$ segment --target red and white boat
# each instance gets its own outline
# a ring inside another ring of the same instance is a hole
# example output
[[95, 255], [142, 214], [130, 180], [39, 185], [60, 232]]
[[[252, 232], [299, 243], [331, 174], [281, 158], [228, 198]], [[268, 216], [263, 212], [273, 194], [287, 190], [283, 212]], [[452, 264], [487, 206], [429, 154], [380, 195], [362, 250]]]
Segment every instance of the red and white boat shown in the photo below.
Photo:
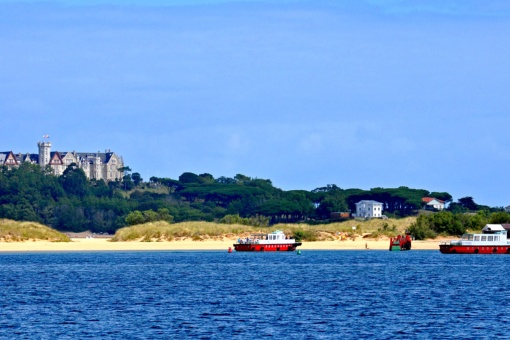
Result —
[[297, 242], [293, 239], [287, 238], [283, 232], [279, 230], [273, 232], [268, 234], [263, 233], [253, 234], [249, 237], [244, 239], [239, 239], [237, 243], [233, 245], [235, 250], [238, 251], [256, 252], [258, 251], [262, 252], [275, 251], [293, 251], [303, 243]]
[[501, 224], [487, 224], [482, 230], [482, 234], [464, 234], [460, 240], [453, 240], [448, 243], [444, 243], [440, 244], [440, 252], [444, 254], [510, 254], [510, 244], [507, 238], [507, 231]]

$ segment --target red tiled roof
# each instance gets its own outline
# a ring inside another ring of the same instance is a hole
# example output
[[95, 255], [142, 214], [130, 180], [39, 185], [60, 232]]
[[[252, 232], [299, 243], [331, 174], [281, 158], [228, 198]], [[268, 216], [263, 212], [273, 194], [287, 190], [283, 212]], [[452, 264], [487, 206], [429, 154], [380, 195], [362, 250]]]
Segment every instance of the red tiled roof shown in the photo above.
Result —
[[444, 203], [444, 201], [434, 198], [430, 197], [426, 197], [422, 198], [422, 201], [426, 203], [428, 203], [433, 200], [436, 200], [441, 203]]

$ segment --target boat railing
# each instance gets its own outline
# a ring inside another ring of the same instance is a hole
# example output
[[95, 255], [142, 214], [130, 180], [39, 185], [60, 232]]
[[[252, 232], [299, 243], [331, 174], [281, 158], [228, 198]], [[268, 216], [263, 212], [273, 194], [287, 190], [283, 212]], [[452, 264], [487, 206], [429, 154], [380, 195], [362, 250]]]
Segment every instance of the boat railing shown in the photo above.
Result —
[[239, 238], [238, 241], [239, 244], [259, 244], [260, 239], [243, 239]]
[[462, 245], [462, 241], [460, 240], [452, 240], [450, 241], [442, 241], [441, 240], [440, 245]]
[[260, 244], [262, 240], [263, 245], [264, 244], [268, 244], [268, 242], [271, 242], [272, 244], [281, 243], [286, 244], [291, 243], [295, 243], [295, 239], [289, 239], [279, 240], [269, 241], [265, 239], [258, 239], [242, 238], [238, 238], [237, 243], [240, 244]]

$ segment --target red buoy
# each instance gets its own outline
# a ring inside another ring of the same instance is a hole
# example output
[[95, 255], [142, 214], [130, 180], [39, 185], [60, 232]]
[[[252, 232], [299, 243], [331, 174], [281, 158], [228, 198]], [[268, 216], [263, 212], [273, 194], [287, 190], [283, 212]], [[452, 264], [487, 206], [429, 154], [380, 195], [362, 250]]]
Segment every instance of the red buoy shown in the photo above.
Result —
[[232, 253], [232, 249], [230, 246], [228, 249], [228, 253]]

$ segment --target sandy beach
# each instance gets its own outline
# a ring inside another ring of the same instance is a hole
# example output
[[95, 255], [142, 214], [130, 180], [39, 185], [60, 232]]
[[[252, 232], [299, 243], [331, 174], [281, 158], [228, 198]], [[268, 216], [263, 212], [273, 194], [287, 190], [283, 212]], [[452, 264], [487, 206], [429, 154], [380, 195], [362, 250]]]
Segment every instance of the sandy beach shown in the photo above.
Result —
[[[157, 251], [176, 250], [180, 251], [185, 250], [195, 251], [202, 250], [226, 250], [234, 244], [237, 239], [224, 238], [223, 240], [211, 240], [195, 241], [191, 239], [178, 240], [167, 242], [112, 242], [107, 238], [72, 238], [72, 242], [59, 242], [37, 241], [15, 242], [0, 242], [0, 252], [29, 252], [90, 251]], [[303, 245], [297, 248], [303, 251], [310, 250], [364, 250], [367, 248], [370, 250], [388, 250], [389, 246], [389, 239], [365, 239], [360, 237], [355, 240], [333, 241], [303, 242]], [[435, 240], [413, 241], [412, 246], [412, 250], [439, 250], [439, 244], [444, 240]]]

